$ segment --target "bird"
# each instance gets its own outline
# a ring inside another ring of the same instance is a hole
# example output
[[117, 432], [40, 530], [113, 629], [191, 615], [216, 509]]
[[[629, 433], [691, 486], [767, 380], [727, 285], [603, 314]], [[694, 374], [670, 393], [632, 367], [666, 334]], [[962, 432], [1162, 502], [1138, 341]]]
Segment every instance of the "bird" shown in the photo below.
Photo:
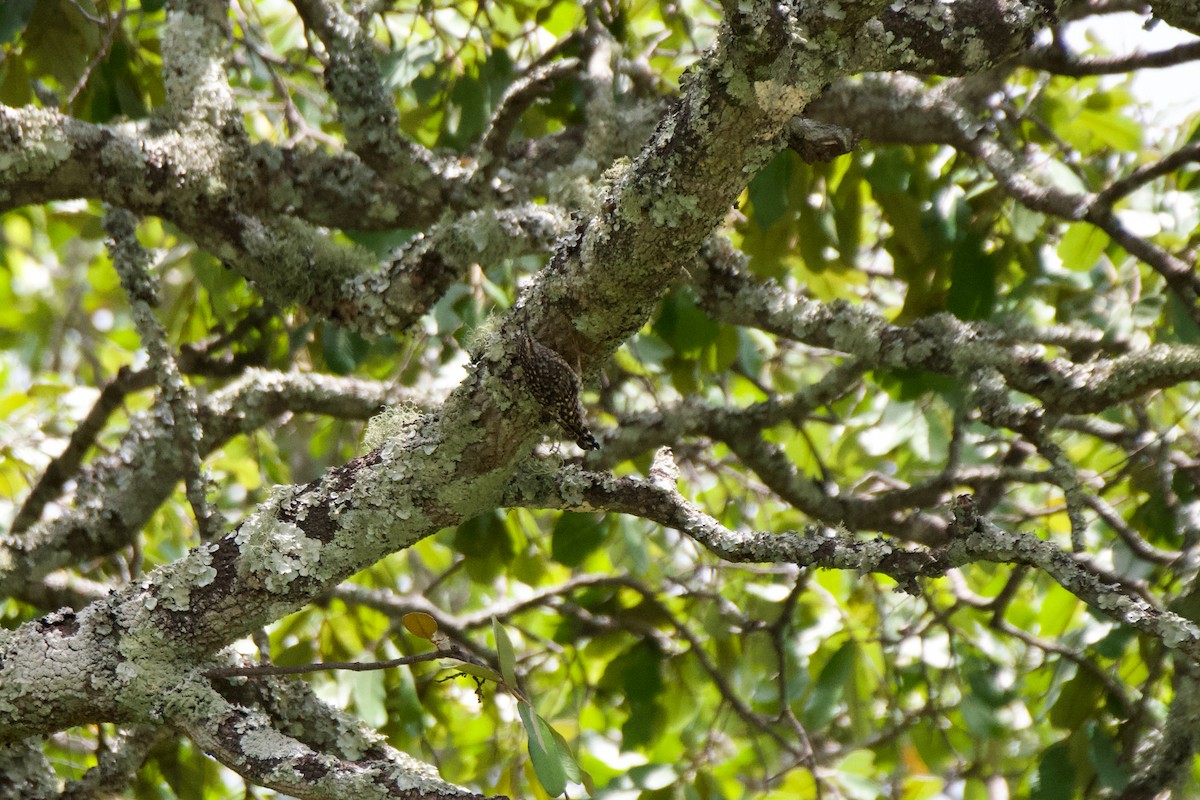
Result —
[[526, 329], [521, 329], [518, 342], [518, 362], [522, 369], [524, 383], [537, 402], [577, 443], [583, 450], [598, 450], [601, 446], [587, 427], [585, 413], [580, 397], [582, 387], [581, 378], [559, 353], [536, 340]]

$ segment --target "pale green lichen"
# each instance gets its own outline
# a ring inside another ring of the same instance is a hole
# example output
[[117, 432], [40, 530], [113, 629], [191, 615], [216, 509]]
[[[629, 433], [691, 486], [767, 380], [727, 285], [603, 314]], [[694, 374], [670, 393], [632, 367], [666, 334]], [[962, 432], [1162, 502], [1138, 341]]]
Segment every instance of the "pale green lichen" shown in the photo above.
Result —
[[385, 741], [380, 737], [366, 737], [360, 731], [345, 727], [342, 727], [336, 738], [337, 745], [339, 753], [350, 760], [357, 760], [363, 756], [371, 746], [377, 745]]
[[782, 80], [766, 80], [753, 83], [754, 98], [758, 104], [765, 112], [774, 117], [790, 114], [798, 114], [806, 105], [811, 95], [804, 87]]
[[363, 450], [371, 451], [383, 446], [386, 442], [399, 436], [422, 417], [422, 412], [417, 406], [410, 404], [403, 404], [395, 406], [389, 406], [369, 420], [363, 436]]
[[242, 750], [248, 757], [258, 759], [275, 759], [299, 756], [304, 754], [304, 749], [297, 741], [272, 728], [256, 726], [244, 732], [240, 739]]
[[592, 487], [592, 482], [589, 476], [579, 467], [575, 465], [566, 465], [559, 471], [559, 493], [564, 502], [568, 507], [577, 509], [586, 507], [584, 500], [585, 492]]
[[1200, 640], [1200, 628], [1186, 619], [1174, 614], [1163, 614], [1160, 621], [1163, 643], [1170, 648], [1176, 648], [1187, 642], [1194, 642]]
[[291, 487], [279, 486], [273, 489], [270, 497], [255, 514], [243, 522], [234, 538], [243, 556], [239, 562], [239, 572], [247, 577], [256, 578], [271, 592], [283, 592], [297, 577], [314, 575], [320, 565], [322, 546], [318, 540], [308, 537], [297, 525], [278, 519], [278, 505], [293, 493]]
[[[612, 163], [602, 174], [599, 181], [600, 192], [612, 192], [624, 181], [632, 166], [633, 162], [629, 157], [623, 156], [615, 159]], [[673, 118], [669, 117], [664, 125], [669, 131], [673, 126]]]
[[691, 195], [678, 195], [663, 198], [653, 204], [650, 209], [651, 220], [660, 227], [675, 228], [679, 227], [687, 220], [700, 218], [702, 214], [700, 210], [698, 197]]
[[[197, 547], [185, 558], [164, 567], [160, 573], [156, 595], [165, 609], [176, 611], [187, 610], [190, 606], [190, 594], [193, 587], [201, 587], [212, 583], [216, 576], [216, 571], [212, 564], [212, 554], [218, 549], [214, 543]], [[155, 607], [148, 604], [147, 608]]]
[[6, 125], [15, 128], [22, 147], [8, 149], [0, 154], [0, 169], [13, 176], [20, 175], [46, 174], [71, 156], [71, 147], [65, 136], [58, 128], [60, 117], [49, 110], [24, 109], [5, 109], [0, 113], [5, 119]]
[[448, 484], [439, 492], [438, 501], [458, 515], [464, 518], [472, 517], [497, 504], [498, 500], [511, 478], [511, 472], [506, 469], [495, 469], [478, 476], [468, 484], [456, 483]]
[[274, 217], [269, 227], [252, 218], [245, 219], [241, 234], [241, 244], [254, 263], [241, 259], [249, 275], [264, 293], [282, 303], [307, 302], [318, 292], [332, 292], [344, 294], [340, 283], [353, 280], [355, 276], [375, 274], [376, 269], [375, 258], [362, 248], [333, 240], [300, 221], [286, 217]]
[[209, 720], [228, 715], [230, 708], [226, 701], [216, 692], [204, 677], [196, 673], [194, 662], [184, 661], [177, 665], [178, 669], [164, 670], [162, 674], [162, 689], [155, 698], [153, 717], [157, 719], [184, 720]]
[[496, 361], [502, 356], [505, 344], [503, 339], [498, 335], [503, 318], [502, 314], [496, 313], [488, 316], [471, 330], [467, 335], [465, 343], [467, 350], [475, 361], [483, 359], [491, 361]]
[[174, 9], [163, 35], [163, 51], [169, 54], [173, 69], [164, 71], [164, 81], [171, 111], [209, 130], [217, 130], [235, 110], [225, 72], [225, 63], [217, 54], [223, 52], [217, 41], [219, 34], [217, 27], [202, 16]]
[[321, 546], [318, 540], [310, 538], [299, 528], [293, 524], [280, 522], [273, 535], [273, 546], [261, 563], [260, 575], [265, 575], [265, 584], [268, 590], [275, 592], [283, 592], [296, 577], [313, 575], [319, 565]]

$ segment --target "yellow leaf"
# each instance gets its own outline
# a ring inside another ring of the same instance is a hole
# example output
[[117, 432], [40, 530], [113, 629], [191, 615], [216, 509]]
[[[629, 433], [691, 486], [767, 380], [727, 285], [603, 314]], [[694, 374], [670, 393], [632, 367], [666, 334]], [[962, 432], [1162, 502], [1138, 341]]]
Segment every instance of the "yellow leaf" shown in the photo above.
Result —
[[402, 623], [407, 630], [415, 636], [425, 639], [430, 640], [438, 630], [438, 625], [435, 619], [427, 613], [423, 612], [410, 612], [402, 617]]

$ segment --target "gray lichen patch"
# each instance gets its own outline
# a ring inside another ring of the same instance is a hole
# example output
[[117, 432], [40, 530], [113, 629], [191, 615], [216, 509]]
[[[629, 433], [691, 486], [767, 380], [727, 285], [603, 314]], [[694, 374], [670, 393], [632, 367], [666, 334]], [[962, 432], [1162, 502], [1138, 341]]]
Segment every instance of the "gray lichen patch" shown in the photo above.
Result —
[[223, 128], [236, 111], [225, 73], [224, 60], [216, 54], [224, 52], [218, 39], [221, 32], [215, 24], [201, 16], [177, 10], [171, 13], [170, 24], [165, 27], [163, 37], [163, 50], [170, 54], [173, 69], [165, 70], [163, 74], [170, 110], [184, 122], [198, 123], [210, 130]]
[[279, 505], [294, 494], [292, 487], [275, 487], [269, 499], [252, 515], [240, 525], [234, 539], [242, 555], [238, 562], [239, 577], [250, 583], [262, 586], [271, 592], [282, 593], [298, 577], [316, 575], [323, 554], [321, 542], [309, 536], [294, 523], [279, 518]]
[[403, 404], [395, 406], [389, 406], [369, 420], [363, 438], [363, 449], [369, 451], [380, 447], [389, 440], [399, 437], [407, 428], [419, 420], [422, 415], [421, 410], [412, 404]]
[[190, 594], [193, 587], [202, 587], [211, 584], [218, 574], [212, 564], [212, 554], [218, 549], [215, 544], [197, 546], [184, 558], [163, 567], [157, 573], [157, 590], [155, 595], [163, 608], [174, 611], [183, 611], [188, 610]]
[[[0, 151], [0, 170], [13, 178], [24, 177], [28, 178], [48, 174], [71, 156], [71, 146], [64, 132], [59, 129], [63, 118], [52, 111], [41, 109], [21, 109], [19, 115], [15, 110], [0, 109], [4, 127], [10, 130], [9, 136], [20, 142], [20, 147], [5, 148]], [[7, 195], [0, 187], [0, 197]]]
[[367, 251], [349, 244], [336, 242], [300, 221], [287, 217], [272, 218], [270, 226], [245, 216], [240, 244], [251, 260], [242, 259], [247, 274], [267, 297], [283, 304], [315, 302], [325, 306], [335, 304], [345, 281], [353, 276], [371, 274], [376, 268], [375, 259]]

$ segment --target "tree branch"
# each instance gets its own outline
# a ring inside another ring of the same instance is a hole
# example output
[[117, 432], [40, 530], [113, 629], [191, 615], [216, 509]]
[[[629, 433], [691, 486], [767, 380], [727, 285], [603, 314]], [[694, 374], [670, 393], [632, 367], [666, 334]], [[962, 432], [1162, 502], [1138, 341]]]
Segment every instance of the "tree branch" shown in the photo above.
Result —
[[212, 689], [196, 682], [176, 690], [169, 699], [171, 721], [207, 752], [254, 783], [306, 800], [334, 800], [351, 796], [371, 800], [446, 800], [450, 798], [479, 798], [483, 796], [440, 780], [432, 768], [392, 750], [394, 760], [368, 753], [352, 759], [315, 751], [298, 740], [283, 733], [260, 711], [231, 704]]
[[1112, 358], [1077, 363], [1060, 358], [1041, 358], [1038, 350], [1013, 340], [1005, 331], [980, 323], [963, 322], [947, 314], [925, 318], [908, 327], [892, 325], [870, 310], [847, 303], [822, 304], [783, 289], [777, 283], [754, 280], [744, 270], [744, 258], [725, 243], [714, 241], [690, 269], [699, 289], [701, 305], [710, 315], [727, 322], [755, 327], [806, 344], [838, 350], [855, 356], [864, 368], [920, 369], [967, 379], [977, 369], [994, 368], [1002, 374], [1010, 386], [1038, 398], [1049, 411], [1072, 414], [1093, 413], [1158, 389], [1200, 379], [1200, 347], [1189, 345], [1159, 345]]
[[293, 4], [309, 30], [313, 32], [324, 46], [326, 55], [325, 76], [330, 93], [338, 105], [348, 144], [380, 177], [401, 187], [410, 195], [419, 215], [426, 218], [436, 217], [442, 207], [449, 164], [440, 162], [427, 151], [401, 137], [397, 109], [384, 84], [369, 38], [361, 28], [357, 19], [336, 3], [325, 0], [293, 0]]
[[[72, 506], [54, 518], [29, 527], [24, 536], [0, 540], [5, 568], [0, 569], [0, 594], [18, 594], [27, 582], [35, 582], [67, 560], [108, 555], [127, 545], [174, 488], [184, 474], [183, 455], [171, 445], [173, 433], [169, 422], [147, 412], [134, 417], [120, 446], [113, 453], [100, 457], [77, 477]], [[234, 436], [259, 430], [284, 413], [317, 413], [352, 419], [366, 419], [388, 403], [428, 403], [428, 398], [363, 379], [251, 370], [241, 379], [208, 397], [198, 410], [204, 436], [197, 444], [200, 457], [206, 457]]]
[[649, 482], [634, 478], [614, 478], [566, 466], [551, 475], [527, 476], [511, 485], [504, 501], [514, 506], [614, 512], [635, 515], [678, 530], [722, 558], [731, 562], [788, 563], [803, 567], [855, 570], [889, 575], [908, 593], [920, 592], [919, 579], [939, 577], [952, 568], [980, 561], [1023, 564], [1042, 570], [1070, 592], [1110, 618], [1136, 629], [1200, 664], [1200, 628], [1173, 612], [1161, 610], [1096, 574], [1086, 562], [1033, 535], [1006, 531], [978, 516], [968, 495], [959, 499], [949, 531], [949, 544], [938, 549], [904, 549], [884, 539], [864, 540], [847, 535], [823, 535], [816, 532], [734, 532], [684, 499], [674, 487], [670, 472], [656, 466]]
[[167, 408], [158, 410], [168, 421], [182, 465], [187, 498], [192, 508], [201, 540], [210, 541], [216, 537], [215, 512], [207, 500], [207, 476], [197, 447], [204, 434], [196, 419], [197, 411], [195, 398], [183, 380], [168, 343], [166, 333], [151, 307], [157, 304], [158, 288], [149, 271], [150, 255], [136, 240], [136, 218], [128, 211], [110, 208], [105, 219], [105, 228], [112, 238], [110, 249], [113, 262], [131, 306], [133, 317], [160, 389], [158, 402]]

